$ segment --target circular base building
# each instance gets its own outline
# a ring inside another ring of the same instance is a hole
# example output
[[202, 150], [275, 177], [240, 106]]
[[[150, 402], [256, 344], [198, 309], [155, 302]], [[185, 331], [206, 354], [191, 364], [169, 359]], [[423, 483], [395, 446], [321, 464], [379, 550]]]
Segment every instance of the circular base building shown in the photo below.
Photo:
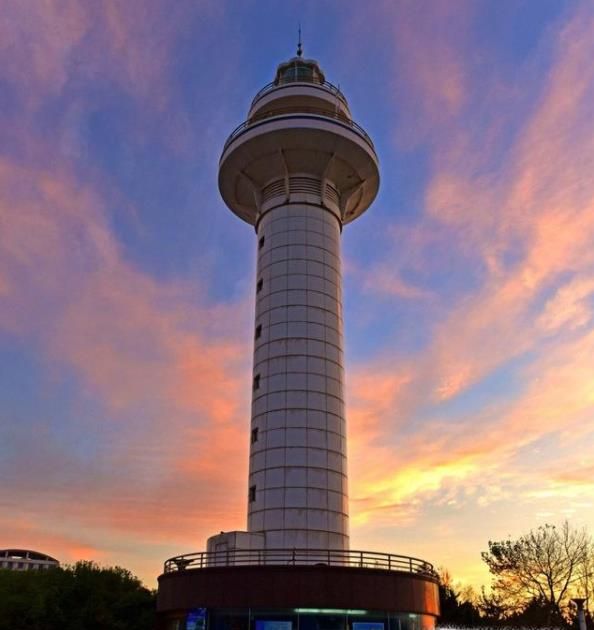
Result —
[[165, 571], [159, 578], [157, 608], [159, 620], [158, 630], [429, 630], [434, 628], [439, 609], [437, 578], [431, 565], [415, 558], [370, 552], [325, 550], [267, 550], [263, 551], [205, 552], [172, 558], [165, 563]]

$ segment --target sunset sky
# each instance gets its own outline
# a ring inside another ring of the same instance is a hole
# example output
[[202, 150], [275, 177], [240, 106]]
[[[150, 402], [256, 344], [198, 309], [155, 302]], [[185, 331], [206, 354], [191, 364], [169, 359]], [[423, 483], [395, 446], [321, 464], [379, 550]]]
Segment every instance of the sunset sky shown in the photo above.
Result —
[[589, 0], [365, 0], [286, 1], [276, 0], [3, 0], [0, 4], [0, 547], [30, 547], [69, 562], [83, 558], [128, 567], [152, 587], [166, 557], [202, 549], [209, 534], [245, 527], [255, 263], [255, 232], [223, 206], [217, 187], [217, 164], [225, 138], [245, 117], [253, 94], [273, 78], [276, 65], [294, 55], [298, 22], [302, 24], [305, 56], [318, 59], [328, 79], [343, 89], [355, 118], [374, 139], [381, 166], [380, 194], [369, 211], [343, 232], [351, 529], [351, 548], [415, 555], [449, 569], [455, 579], [478, 586], [490, 581], [479, 556], [489, 540], [518, 535], [545, 522], [594, 526], [594, 3]]

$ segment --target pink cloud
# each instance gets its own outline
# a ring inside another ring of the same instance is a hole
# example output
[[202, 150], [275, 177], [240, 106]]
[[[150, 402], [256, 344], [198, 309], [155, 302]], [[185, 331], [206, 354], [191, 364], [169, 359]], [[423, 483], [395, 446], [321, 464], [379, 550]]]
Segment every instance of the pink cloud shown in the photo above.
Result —
[[[594, 142], [591, 131], [594, 74], [592, 70], [594, 15], [590, 7], [579, 7], [558, 36], [551, 72], [534, 93], [539, 95], [531, 116], [508, 151], [503, 168], [485, 169], [492, 147], [454, 122], [436, 136], [434, 171], [426, 188], [425, 211], [413, 230], [426, 236], [416, 239], [411, 256], [417, 269], [433, 267], [426, 243], [432, 239], [438, 251], [456, 250], [480, 269], [478, 285], [461, 297], [430, 303], [434, 314], [441, 313], [426, 347], [405, 357], [389, 347], [376, 359], [355, 369], [378, 387], [370, 386], [359, 417], [356, 389], [351, 393], [353, 474], [350, 493], [359, 514], [352, 537], [374, 537], [379, 530], [368, 524], [377, 518], [375, 511], [394, 506], [408, 506], [402, 522], [394, 509], [393, 536], [413, 522], [422, 528], [421, 518], [435, 514], [451, 501], [461, 506], [475, 506], [475, 516], [493, 503], [501, 505], [514, 499], [532, 503], [547, 484], [546, 460], [534, 463], [532, 472], [521, 462], [523, 452], [548, 439], [562, 442], [554, 456], [570, 465], [569, 442], [578, 436], [586, 452], [593, 441], [594, 399], [592, 282], [594, 278]], [[521, 357], [525, 362], [515, 379], [520, 391], [465, 416], [440, 418], [442, 406]], [[391, 254], [377, 269], [401, 269], [400, 240], [395, 239]], [[555, 487], [556, 498], [573, 496], [574, 490], [565, 482]], [[381, 387], [391, 377], [402, 384], [398, 389]], [[501, 125], [495, 103], [493, 127]], [[422, 93], [429, 99], [432, 90], [426, 87]], [[594, 517], [592, 510], [584, 512], [586, 519]], [[415, 46], [426, 44], [421, 37]]]
[[588, 304], [588, 300], [594, 292], [594, 277], [578, 277], [559, 288], [547, 302], [538, 320], [537, 324], [548, 332], [554, 332], [577, 328], [587, 325], [592, 321], [592, 309]]
[[432, 2], [430, 11], [421, 3], [410, 0], [396, 3], [384, 1], [371, 4], [366, 8], [366, 19], [362, 21], [358, 10], [351, 12], [343, 37], [345, 53], [353, 56], [353, 63], [360, 62], [359, 41], [381, 38], [386, 50], [392, 52], [392, 64], [382, 75], [387, 92], [391, 91], [398, 96], [397, 108], [399, 123], [394, 136], [399, 146], [409, 147], [430, 139], [457, 118], [468, 104], [470, 88], [468, 58], [462, 45], [470, 43], [468, 36], [476, 8], [473, 3], [465, 2], [452, 3], [440, 0]]
[[[110, 76], [125, 90], [142, 99], [147, 107], [162, 108], [166, 102], [168, 81], [174, 37], [186, 28], [194, 7], [186, 2], [165, 9], [162, 3], [151, 0], [143, 2], [132, 0], [123, 4], [109, 0], [85, 4], [71, 0], [59, 1], [51, 0], [41, 3], [26, 0], [7, 7], [0, 25], [0, 57], [10, 82], [19, 87], [32, 98], [38, 99], [48, 95], [59, 93], [74, 73], [80, 70], [90, 74]], [[200, 3], [200, 10], [216, 17], [218, 11], [206, 0]]]
[[409, 283], [402, 278], [393, 268], [385, 267], [376, 267], [369, 273], [359, 270], [353, 275], [361, 277], [363, 281], [362, 286], [362, 290], [381, 295], [396, 297], [408, 300], [426, 300], [432, 298], [432, 293], [429, 291]]
[[55, 534], [50, 532], [32, 520], [11, 515], [9, 519], [0, 517], [0, 530], [8, 540], [14, 541], [12, 548], [30, 549], [44, 553], [56, 558], [63, 564], [76, 562], [81, 559], [88, 559], [101, 560], [106, 556], [100, 545], [96, 547], [87, 535], [85, 544], [85, 535], [73, 536]]
[[[49, 388], [67, 378], [76, 378], [77, 393], [69, 413], [80, 416], [74, 428], [50, 409], [26, 421], [33, 433], [21, 436], [18, 419], [3, 411], [2, 424], [9, 427], [11, 441], [21, 444], [28, 457], [14, 457], [11, 483], [0, 490], [0, 502], [13, 513], [28, 514], [33, 524], [16, 529], [0, 523], [2, 537], [23, 540], [25, 545], [53, 547], [62, 559], [77, 559], [77, 554], [142, 568], [142, 578], [152, 581], [166, 555], [202, 548], [205, 537], [222, 528], [242, 527], [245, 516], [244, 482], [247, 471], [246, 419], [249, 413], [249, 365], [252, 343], [240, 333], [248, 330], [254, 307], [248, 298], [232, 304], [214, 304], [196, 281], [159, 281], [130, 263], [110, 224], [104, 204], [113, 197], [134, 218], [137, 212], [104, 175], [85, 168], [84, 181], [75, 175], [81, 165], [68, 162], [85, 154], [80, 132], [86, 96], [71, 88], [80, 81], [115, 86], [142, 104], [142, 120], [128, 133], [128, 141], [147, 142], [145, 123], [150, 119], [173, 154], [186, 151], [191, 143], [193, 156], [206, 149], [208, 134], [193, 139], [183, 110], [169, 107], [175, 89], [173, 68], [181, 35], [191, 26], [194, 38], [205, 28], [210, 33], [224, 13], [221, 3], [191, 3], [165, 9], [161, 2], [102, 3], [49, 2], [41, 4], [23, 3], [8, 10], [0, 22], [0, 57], [4, 78], [19, 105], [18, 116], [3, 118], [3, 132], [26, 161], [3, 154], [0, 166], [0, 331], [17, 338], [37, 355]], [[55, 129], [39, 131], [38, 111], [68, 90], [73, 95]], [[94, 435], [98, 444], [85, 444]], [[91, 450], [88, 461], [80, 453]], [[233, 55], [233, 42], [225, 50]]]
[[[240, 334], [249, 329], [252, 301], [226, 305], [212, 304], [197, 286], [178, 281], [160, 282], [130, 264], [112, 232], [102, 206], [101, 191], [79, 184], [65, 166], [25, 167], [4, 158], [0, 163], [0, 329], [24, 340], [42, 356], [48, 379], [70, 369], [77, 377], [82, 394], [100, 403], [103, 418], [87, 417], [84, 405], [76, 432], [82, 436], [87, 429], [112, 445], [87, 461], [56, 441], [54, 433], [61, 419], [37, 422], [37, 433], [25, 449], [28, 458], [14, 459], [16, 475], [0, 492], [1, 503], [44, 525], [22, 529], [16, 538], [14, 528], [0, 526], [3, 537], [52, 553], [52, 545], [62, 558], [74, 558], [81, 550], [107, 562], [118, 562], [118, 546], [125, 537], [133, 537], [140, 557], [165, 541], [170, 547], [162, 554], [201, 548], [204, 538], [223, 527], [235, 528], [243, 524], [245, 504], [243, 483], [247, 469], [247, 442], [245, 424], [249, 407], [249, 377], [250, 341]], [[154, 576], [163, 558], [152, 558]], [[103, 540], [100, 550], [90, 541]]]
[[[71, 0], [24, 1], [5, 6], [0, 24], [0, 61], [2, 77], [17, 108], [17, 115], [3, 114], [4, 133], [15, 137], [20, 148], [27, 141], [11, 128], [26, 116], [32, 116], [25, 126], [25, 133], [39, 127], [42, 135], [48, 131], [43, 128], [47, 106], [59, 103], [60, 115], [53, 115], [55, 150], [74, 158], [87, 157], [88, 149], [86, 134], [89, 113], [110, 103], [133, 101], [137, 114], [127, 122], [127, 141], [145, 147], [148, 141], [147, 129], [174, 155], [195, 157], [206, 146], [210, 131], [197, 135], [192, 122], [204, 106], [203, 102], [192, 103], [191, 111], [185, 108], [179, 95], [182, 88], [177, 82], [180, 66], [180, 44], [191, 29], [193, 39], [204, 46], [222, 24], [226, 3], [206, 0], [165, 4], [159, 0], [117, 2], [110, 0], [82, 3]], [[236, 41], [231, 38], [225, 48], [227, 56], [235, 55]], [[197, 48], [197, 57], [204, 54], [204, 48]]]
[[[591, 236], [594, 228], [591, 182], [591, 157], [594, 153], [593, 137], [588, 133], [594, 76], [583, 69], [593, 51], [589, 34], [592, 18], [586, 9], [561, 33], [557, 59], [539, 105], [532, 119], [513, 147], [508, 165], [500, 177], [469, 178], [464, 172], [472, 155], [458, 163], [449, 159], [451, 155], [446, 146], [447, 166], [440, 159], [427, 189], [426, 213], [422, 225], [427, 232], [444, 223], [450, 229], [440, 234], [463, 251], [473, 251], [483, 258], [485, 272], [482, 289], [455, 304], [446, 320], [437, 326], [429, 352], [436, 376], [438, 397], [455, 395], [502, 363], [528, 350], [543, 336], [537, 327], [531, 327], [541, 291], [555, 287], [562, 273], [589, 273], [594, 260]], [[573, 282], [589, 285], [586, 277]], [[579, 72], [580, 79], [574, 91], [574, 79]], [[567, 48], [563, 43], [569, 37], [573, 44]], [[379, 272], [389, 265], [385, 261]], [[588, 308], [582, 299], [581, 308]]]

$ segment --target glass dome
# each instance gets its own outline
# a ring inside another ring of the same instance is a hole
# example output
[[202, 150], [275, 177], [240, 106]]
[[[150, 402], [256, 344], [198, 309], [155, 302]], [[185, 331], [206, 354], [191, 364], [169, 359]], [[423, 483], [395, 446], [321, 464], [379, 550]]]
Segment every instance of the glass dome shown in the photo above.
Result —
[[294, 58], [280, 65], [279, 64], [274, 82], [276, 86], [296, 82], [305, 82], [323, 85], [325, 81], [325, 77], [316, 61], [303, 59], [300, 57], [294, 57]]

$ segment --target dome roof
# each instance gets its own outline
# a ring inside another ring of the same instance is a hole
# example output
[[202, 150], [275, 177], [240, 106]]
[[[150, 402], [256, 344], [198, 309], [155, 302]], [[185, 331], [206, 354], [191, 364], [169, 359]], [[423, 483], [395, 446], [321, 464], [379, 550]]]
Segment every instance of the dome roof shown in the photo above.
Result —
[[58, 560], [46, 554], [32, 550], [22, 549], [2, 549], [0, 552], [0, 558], [22, 559], [37, 560], [39, 561], [54, 562], [58, 563]]
[[325, 77], [317, 61], [308, 59], [297, 56], [286, 62], [280, 64], [277, 69], [274, 84], [279, 85], [296, 82], [302, 82], [323, 85], [325, 81]]

